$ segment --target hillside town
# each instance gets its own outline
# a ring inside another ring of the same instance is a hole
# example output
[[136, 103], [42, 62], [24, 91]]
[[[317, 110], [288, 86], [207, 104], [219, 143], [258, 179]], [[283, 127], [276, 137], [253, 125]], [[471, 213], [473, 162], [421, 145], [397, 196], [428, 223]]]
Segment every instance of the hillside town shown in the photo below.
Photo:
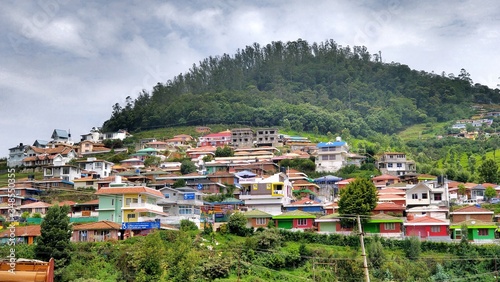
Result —
[[[54, 129], [49, 141], [35, 140], [32, 145], [20, 144], [9, 149], [8, 166], [29, 174], [27, 178], [16, 179], [15, 186], [14, 221], [24, 223], [16, 227], [16, 239], [17, 243], [34, 244], [40, 234], [40, 225], [48, 208], [54, 205], [68, 205], [70, 209], [69, 217], [73, 227], [72, 242], [89, 242], [126, 239], [134, 236], [145, 235], [156, 229], [178, 229], [182, 220], [192, 221], [199, 229], [210, 228], [216, 230], [228, 221], [231, 214], [238, 211], [243, 213], [247, 221], [247, 227], [265, 228], [271, 225], [287, 230], [326, 233], [352, 234], [353, 229], [342, 224], [338, 209], [339, 194], [355, 178], [343, 179], [334, 175], [338, 170], [349, 165], [362, 166], [367, 157], [351, 152], [348, 142], [338, 137], [328, 142], [313, 143], [307, 137], [280, 135], [278, 128], [235, 128], [213, 133], [209, 127], [196, 127], [199, 137], [182, 134], [163, 139], [143, 138], [134, 143], [134, 149], [105, 147], [106, 140], [122, 141], [131, 136], [126, 130], [104, 133], [95, 128], [75, 142], [67, 130]], [[378, 191], [378, 202], [370, 217], [362, 223], [365, 234], [398, 239], [415, 236], [422, 240], [451, 241], [461, 240], [464, 223], [468, 228], [467, 238], [472, 242], [483, 243], [499, 241], [499, 215], [480, 206], [484, 203], [498, 203], [500, 185], [489, 183], [461, 183], [438, 176], [418, 174], [415, 162], [407, 158], [405, 152], [385, 152], [375, 157], [375, 165], [381, 174], [370, 179]], [[42, 202], [39, 195], [56, 190], [92, 194], [93, 200], [82, 202], [71, 201]], [[315, 159], [315, 171], [326, 175], [313, 179], [301, 171], [280, 165], [284, 159]], [[2, 187], [0, 213], [5, 220], [9, 221], [8, 187]], [[171, 161], [173, 155], [186, 156], [193, 164], [193, 171], [186, 171], [181, 162]], [[117, 153], [127, 154], [127, 158], [115, 163], [102, 157]], [[226, 148], [232, 150], [230, 156], [217, 156], [217, 151]], [[0, 243], [6, 243], [10, 235], [5, 229], [0, 235]], [[486, 189], [494, 189], [496, 197], [485, 197]], [[224, 194], [220, 201], [206, 198]]]

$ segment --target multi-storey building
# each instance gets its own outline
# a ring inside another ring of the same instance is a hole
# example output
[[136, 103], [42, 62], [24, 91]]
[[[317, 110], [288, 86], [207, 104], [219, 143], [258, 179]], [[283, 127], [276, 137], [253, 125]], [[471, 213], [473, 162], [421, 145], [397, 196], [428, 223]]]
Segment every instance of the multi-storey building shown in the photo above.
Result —
[[169, 215], [164, 221], [166, 224], [179, 225], [181, 220], [189, 220], [195, 222], [200, 228], [200, 209], [203, 204], [202, 193], [198, 190], [189, 187], [175, 188], [170, 188], [166, 187], [159, 190], [165, 197], [157, 201], [158, 205], [163, 207], [163, 211]]
[[406, 154], [398, 152], [387, 152], [380, 156], [376, 162], [376, 167], [380, 170], [382, 174], [388, 174], [398, 176], [404, 175], [410, 173], [416, 173], [416, 167], [415, 162], [406, 158]]
[[322, 142], [317, 145], [317, 155], [315, 163], [316, 165], [316, 171], [321, 172], [335, 172], [345, 166], [347, 162], [349, 148], [346, 142], [341, 140], [338, 136], [335, 142]]
[[209, 134], [201, 137], [199, 137], [199, 140], [198, 145], [199, 147], [208, 146], [222, 147], [229, 144], [231, 140], [231, 132], [229, 130], [221, 132]]
[[266, 146], [270, 146], [273, 147], [278, 145], [279, 138], [278, 133], [278, 129], [276, 128], [260, 128], [262, 129], [257, 129], [255, 133], [255, 145], [258, 147]]
[[240, 148], [249, 148], [253, 147], [254, 135], [254, 133], [252, 129], [248, 128], [237, 128], [231, 130], [231, 144], [233, 147]]
[[282, 213], [282, 206], [291, 203], [292, 188], [293, 189], [292, 185], [285, 173], [278, 173], [268, 177], [237, 177], [238, 181], [235, 185], [241, 187], [240, 200], [243, 200], [246, 206], [250, 209], [257, 209], [273, 215], [277, 215]]

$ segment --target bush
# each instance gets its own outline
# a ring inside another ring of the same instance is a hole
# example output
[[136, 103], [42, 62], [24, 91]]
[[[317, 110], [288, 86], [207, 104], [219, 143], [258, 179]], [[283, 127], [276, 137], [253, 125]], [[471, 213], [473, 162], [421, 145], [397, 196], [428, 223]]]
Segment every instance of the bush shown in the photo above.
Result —
[[198, 226], [193, 222], [189, 220], [185, 219], [184, 219], [180, 221], [180, 230], [183, 231], [189, 231], [198, 230]]

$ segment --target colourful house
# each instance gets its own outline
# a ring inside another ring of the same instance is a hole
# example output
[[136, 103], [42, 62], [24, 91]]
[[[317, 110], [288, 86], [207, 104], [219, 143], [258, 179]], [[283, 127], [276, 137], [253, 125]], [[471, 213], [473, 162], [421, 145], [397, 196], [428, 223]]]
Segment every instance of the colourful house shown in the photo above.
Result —
[[416, 236], [422, 239], [438, 240], [442, 240], [446, 241], [451, 239], [450, 238], [448, 231], [450, 225], [449, 220], [443, 219], [438, 219], [428, 216], [424, 216], [420, 217], [411, 217], [407, 218], [407, 221], [403, 223], [405, 230], [405, 236]]
[[74, 242], [100, 242], [110, 240], [116, 240], [120, 239], [121, 233], [120, 234], [121, 224], [116, 223], [108, 221], [101, 221], [97, 222], [87, 223], [75, 225], [72, 227], [73, 231], [71, 240]]
[[244, 215], [248, 220], [247, 225], [248, 228], [252, 227], [256, 229], [260, 227], [266, 228], [271, 220], [272, 220], [272, 215], [268, 213], [258, 210], [251, 210], [244, 213]]
[[306, 212], [298, 210], [293, 210], [295, 211], [288, 212], [273, 216], [272, 218], [275, 222], [275, 226], [279, 228], [288, 229], [299, 229], [301, 230], [313, 228], [314, 219], [316, 219], [316, 215]]
[[[41, 225], [29, 225], [27, 226], [16, 226], [14, 234], [15, 234], [15, 244], [26, 244], [30, 245], [36, 242], [36, 238], [41, 235]], [[7, 228], [0, 232], [0, 244], [4, 244], [8, 243], [11, 236], [11, 229]]]
[[[157, 200], [165, 198], [161, 192], [151, 188], [140, 186], [135, 186], [133, 187], [110, 187], [102, 188], [95, 193], [98, 197], [99, 201], [98, 216], [99, 221], [109, 221], [117, 223], [132, 223], [160, 220], [168, 215], [163, 212], [163, 207], [157, 205]], [[127, 226], [133, 226], [134, 224], [127, 224]]]
[[376, 214], [370, 217], [368, 221], [363, 224], [363, 231], [369, 234], [378, 235], [384, 237], [402, 237], [402, 228], [404, 220], [400, 217], [396, 217], [381, 213], [382, 214]]
[[463, 235], [462, 227], [464, 224], [467, 228], [467, 237], [468, 241], [474, 241], [495, 240], [495, 232], [498, 228], [496, 224], [490, 221], [486, 222], [478, 220], [467, 220], [467, 221], [452, 223], [450, 230], [452, 234], [452, 238], [457, 240], [461, 239]]
[[285, 211], [289, 211], [300, 210], [306, 212], [323, 214], [324, 213], [324, 209], [323, 208], [324, 204], [318, 201], [313, 200], [307, 197], [306, 197], [299, 200], [293, 201], [289, 204], [287, 204], [283, 205]]

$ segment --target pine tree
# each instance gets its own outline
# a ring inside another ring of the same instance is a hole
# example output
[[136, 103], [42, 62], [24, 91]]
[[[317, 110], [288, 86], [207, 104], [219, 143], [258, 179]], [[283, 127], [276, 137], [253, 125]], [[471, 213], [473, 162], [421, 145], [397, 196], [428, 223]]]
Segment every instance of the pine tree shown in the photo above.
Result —
[[55, 266], [55, 274], [61, 273], [62, 269], [70, 263], [72, 249], [72, 245], [70, 242], [72, 228], [70, 227], [68, 214], [70, 210], [69, 206], [66, 205], [62, 207], [56, 205], [49, 208], [45, 217], [41, 225], [41, 235], [37, 240], [35, 248], [35, 258], [45, 261], [49, 261], [51, 257], [54, 258]]

